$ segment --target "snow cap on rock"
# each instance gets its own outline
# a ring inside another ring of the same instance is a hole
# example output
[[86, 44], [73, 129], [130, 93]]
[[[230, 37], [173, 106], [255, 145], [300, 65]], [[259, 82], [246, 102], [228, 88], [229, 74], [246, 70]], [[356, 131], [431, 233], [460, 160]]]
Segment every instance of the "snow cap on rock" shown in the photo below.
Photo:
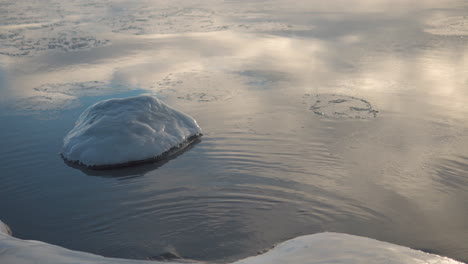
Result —
[[179, 147], [196, 137], [201, 135], [201, 129], [193, 118], [164, 104], [156, 98], [151, 96], [137, 96], [123, 99], [110, 99], [99, 102], [86, 109], [77, 120], [74, 127], [64, 139], [62, 155], [65, 160], [90, 167], [109, 166], [116, 166], [158, 158], [172, 149]]

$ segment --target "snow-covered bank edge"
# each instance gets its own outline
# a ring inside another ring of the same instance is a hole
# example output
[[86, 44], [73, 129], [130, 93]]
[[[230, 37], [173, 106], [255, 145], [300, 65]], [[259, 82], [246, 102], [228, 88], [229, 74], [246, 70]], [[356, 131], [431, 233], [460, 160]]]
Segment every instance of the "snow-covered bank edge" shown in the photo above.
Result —
[[[462, 263], [448, 258], [439, 256], [397, 245], [372, 239], [339, 233], [321, 233], [311, 235], [301, 236], [279, 244], [266, 253], [237, 261], [231, 264], [295, 264], [334, 263], [338, 264], [363, 263], [385, 263], [390, 264], [407, 263], [458, 264]], [[17, 264], [31, 264], [36, 263], [59, 264], [137, 264], [162, 263], [169, 264], [177, 262], [165, 262], [108, 258], [88, 253], [70, 250], [38, 241], [22, 240], [9, 235], [9, 228], [0, 220], [0, 263]]]
[[34, 264], [38, 263], [49, 264], [110, 264], [146, 264], [150, 263], [155, 264], [159, 263], [172, 264], [175, 262], [164, 262], [140, 260], [129, 260], [125, 259], [109, 258], [89, 253], [76, 251], [34, 240], [24, 240], [13, 237], [6, 231], [10, 230], [7, 225], [0, 221], [0, 263], [11, 264]]

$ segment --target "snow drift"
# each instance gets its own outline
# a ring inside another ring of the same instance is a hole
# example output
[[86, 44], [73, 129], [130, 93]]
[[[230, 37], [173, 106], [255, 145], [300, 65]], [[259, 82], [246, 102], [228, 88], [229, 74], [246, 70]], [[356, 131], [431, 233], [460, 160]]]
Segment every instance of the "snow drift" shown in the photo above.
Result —
[[76, 122], [74, 127], [64, 139], [64, 143], [61, 154], [66, 161], [92, 168], [110, 168], [135, 164], [157, 160], [163, 158], [175, 150], [182, 148], [201, 135], [201, 130], [196, 121], [191, 117], [166, 105], [152, 96], [139, 96], [122, 99], [111, 99], [99, 102], [91, 106], [83, 112]]
[[401, 246], [368, 238], [339, 233], [317, 233], [319, 234], [308, 235], [295, 238], [282, 243], [262, 255], [250, 257], [246, 259], [238, 261], [232, 264], [317, 264], [322, 263], [345, 264], [360, 264], [364, 263], [387, 264], [435, 263], [440, 264], [462, 264], [452, 259], [431, 254]]
[[[269, 251], [261, 255], [250, 257], [231, 264], [311, 264], [320, 263], [351, 264], [372, 263], [379, 264], [383, 263], [390, 264], [426, 263], [451, 264], [462, 264], [451, 259], [396, 245], [367, 238], [337, 233], [322, 233], [311, 235], [303, 236], [289, 240], [278, 245]], [[59, 264], [140, 264], [175, 263], [173, 262], [165, 262], [108, 258], [88, 253], [69, 250], [64, 248], [37, 241], [21, 240], [0, 232], [0, 263], [17, 264], [31, 264], [36, 263]]]

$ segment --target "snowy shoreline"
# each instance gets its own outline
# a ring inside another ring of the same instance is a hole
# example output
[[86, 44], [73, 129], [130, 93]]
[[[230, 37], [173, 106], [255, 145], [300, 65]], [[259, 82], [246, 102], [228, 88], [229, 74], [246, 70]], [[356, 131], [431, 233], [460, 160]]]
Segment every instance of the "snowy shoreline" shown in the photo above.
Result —
[[[339, 233], [320, 233], [307, 235], [288, 240], [275, 246], [270, 250], [263, 254], [246, 258], [230, 264], [282, 264], [286, 263], [297, 264], [334, 263], [338, 264], [365, 263], [385, 263], [389, 264], [406, 263], [422, 263], [459, 264], [462, 263], [451, 259], [393, 244], [372, 239]], [[11, 232], [7, 225], [0, 221], [0, 263], [15, 264], [31, 264], [36, 263], [59, 264], [73, 264], [77, 263], [84, 264], [136, 264], [163, 263], [170, 264], [179, 262], [166, 262], [143, 260], [136, 260], [109, 258], [89, 253], [76, 251], [34, 240], [23, 240], [10, 236]], [[187, 263], [204, 263], [202, 262], [183, 262]]]

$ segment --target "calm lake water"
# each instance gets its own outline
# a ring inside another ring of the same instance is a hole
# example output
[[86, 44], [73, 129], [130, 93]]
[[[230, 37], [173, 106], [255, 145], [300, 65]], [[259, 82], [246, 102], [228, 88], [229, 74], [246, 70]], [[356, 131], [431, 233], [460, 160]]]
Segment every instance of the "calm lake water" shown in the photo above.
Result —
[[[131, 0], [15, 1], [3, 0], [0, 6], [0, 218], [11, 226], [16, 237], [39, 240], [73, 249], [115, 257], [145, 259], [169, 252], [191, 259], [224, 262], [252, 255], [277, 243], [301, 235], [329, 231], [341, 232], [374, 238], [466, 261], [468, 254], [468, 2], [460, 0], [425, 0], [239, 1], [157, 1]], [[106, 172], [84, 171], [65, 165], [59, 154], [63, 139], [85, 107], [104, 99], [138, 95], [151, 94], [195, 118], [204, 131], [202, 139], [182, 154], [164, 163]]]

